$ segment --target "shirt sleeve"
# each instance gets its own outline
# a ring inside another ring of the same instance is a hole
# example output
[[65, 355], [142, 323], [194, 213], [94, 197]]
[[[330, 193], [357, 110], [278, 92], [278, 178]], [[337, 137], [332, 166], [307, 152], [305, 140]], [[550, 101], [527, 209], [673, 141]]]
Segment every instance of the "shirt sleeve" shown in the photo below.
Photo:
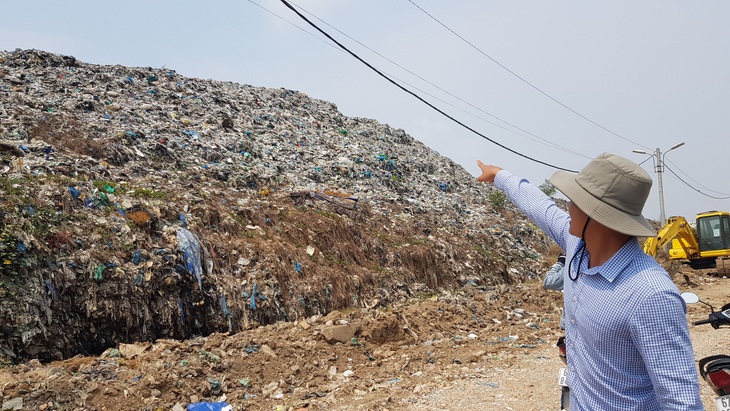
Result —
[[533, 222], [545, 233], [555, 240], [563, 250], [568, 250], [567, 242], [570, 235], [568, 231], [570, 222], [570, 216], [558, 207], [553, 200], [538, 188], [532, 185], [525, 179], [519, 177], [505, 170], [501, 170], [496, 174], [494, 184], [499, 189], [504, 192], [513, 203]]
[[554, 263], [545, 276], [543, 282], [543, 288], [550, 290], [563, 290], [564, 273], [563, 269], [564, 265], [560, 263]]
[[695, 410], [700, 411], [704, 409], [700, 399], [697, 371], [695, 365], [693, 348], [689, 336], [684, 303], [676, 292], [666, 290], [656, 292], [644, 300], [630, 319], [631, 334], [644, 360], [645, 367], [649, 374], [658, 400], [664, 410]]

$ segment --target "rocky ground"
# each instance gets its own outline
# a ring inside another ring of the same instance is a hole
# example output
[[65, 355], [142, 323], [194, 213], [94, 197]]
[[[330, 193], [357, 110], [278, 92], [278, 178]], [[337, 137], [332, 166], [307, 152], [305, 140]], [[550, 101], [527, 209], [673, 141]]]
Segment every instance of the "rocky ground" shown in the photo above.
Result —
[[[81, 356], [47, 364], [32, 361], [0, 371], [4, 408], [22, 403], [18, 409], [109, 410], [128, 409], [183, 410], [191, 403], [225, 401], [237, 410], [543, 410], [557, 409], [560, 392], [555, 380], [560, 363], [554, 343], [559, 335], [561, 293], [542, 290], [540, 282], [480, 289], [468, 286], [449, 294], [427, 295], [383, 308], [333, 312], [323, 317], [314, 317], [262, 327], [233, 335], [217, 334], [185, 341], [159, 340], [152, 344], [125, 344], [100, 356]], [[692, 274], [693, 287], [677, 281], [681, 291], [692, 291], [717, 308], [727, 302], [728, 277], [696, 272]], [[730, 330], [699, 326], [690, 328], [697, 358], [729, 350]], [[688, 321], [707, 318], [708, 308], [699, 304], [688, 307]], [[706, 409], [714, 409], [713, 392], [701, 381], [702, 396]]]

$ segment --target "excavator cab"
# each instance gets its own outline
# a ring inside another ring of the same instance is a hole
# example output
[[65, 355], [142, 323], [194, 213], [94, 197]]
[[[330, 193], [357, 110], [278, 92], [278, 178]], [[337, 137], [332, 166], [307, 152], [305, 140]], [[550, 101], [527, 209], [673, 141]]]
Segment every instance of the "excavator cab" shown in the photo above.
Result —
[[704, 255], [711, 256], [727, 256], [730, 252], [730, 214], [726, 212], [709, 211], [697, 215], [696, 225], [697, 229], [697, 234], [700, 252]]

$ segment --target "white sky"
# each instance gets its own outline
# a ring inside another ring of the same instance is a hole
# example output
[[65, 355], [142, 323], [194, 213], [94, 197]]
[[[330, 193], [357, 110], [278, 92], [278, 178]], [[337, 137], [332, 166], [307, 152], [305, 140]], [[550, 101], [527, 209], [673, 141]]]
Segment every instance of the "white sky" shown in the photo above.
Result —
[[[647, 218], [659, 219], [659, 198], [652, 157], [633, 153], [632, 149], [665, 151], [682, 140], [687, 144], [666, 155], [667, 164], [687, 185], [667, 170], [663, 173], [666, 216], [682, 215], [692, 220], [697, 213], [711, 209], [730, 210], [730, 200], [714, 200], [687, 186], [717, 197], [730, 197], [729, 167], [730, 147], [730, 2], [724, 0], [692, 1], [664, 0], [645, 1], [421, 0], [293, 0], [308, 18], [372, 65], [471, 128], [520, 153], [568, 169], [579, 170], [594, 156], [608, 150], [641, 163], [656, 181], [643, 213]], [[330, 43], [278, 0], [156, 1], [127, 0], [123, 2], [3, 0], [0, 49], [33, 48], [77, 57], [81, 62], [172, 69], [186, 76], [302, 91], [311, 97], [334, 102], [346, 116], [371, 118], [403, 130], [477, 175], [476, 159], [507, 168], [539, 185], [555, 171], [504, 150], [457, 125], [393, 85]]]

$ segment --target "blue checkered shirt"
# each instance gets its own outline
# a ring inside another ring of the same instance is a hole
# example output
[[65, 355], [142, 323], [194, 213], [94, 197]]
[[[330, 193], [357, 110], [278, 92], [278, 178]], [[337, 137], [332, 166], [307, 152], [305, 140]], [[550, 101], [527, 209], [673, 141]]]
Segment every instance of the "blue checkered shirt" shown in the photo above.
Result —
[[589, 268], [590, 255], [586, 249], [582, 264], [578, 267], [582, 239], [569, 234], [570, 215], [557, 207], [551, 198], [525, 180], [503, 170], [497, 174], [494, 184], [500, 189], [536, 224], [565, 250], [567, 263], [575, 256], [571, 268], [573, 275], [580, 274], [577, 280], [564, 279], [564, 312], [566, 323], [566, 342], [568, 365], [568, 385], [571, 391], [570, 411], [591, 410], [703, 410], [694, 358], [686, 317], [686, 306], [670, 277], [654, 259], [643, 252], [637, 239], [630, 240], [603, 265]]

